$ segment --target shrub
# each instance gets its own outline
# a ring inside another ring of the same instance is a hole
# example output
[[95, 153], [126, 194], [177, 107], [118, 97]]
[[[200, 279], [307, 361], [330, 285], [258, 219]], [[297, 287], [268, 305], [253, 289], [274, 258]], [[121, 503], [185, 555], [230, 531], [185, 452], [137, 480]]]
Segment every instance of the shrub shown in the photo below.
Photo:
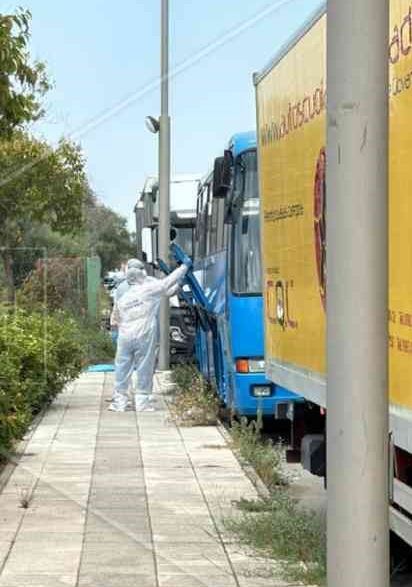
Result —
[[114, 358], [114, 345], [111, 337], [108, 331], [99, 329], [95, 323], [80, 323], [79, 326], [82, 343], [85, 352], [84, 359], [84, 363], [88, 365], [103, 363], [112, 362]]
[[0, 312], [0, 362], [1, 366], [0, 383], [0, 449], [3, 455], [12, 445], [13, 441], [21, 438], [33, 416], [37, 413], [61, 391], [66, 383], [76, 378], [81, 371], [84, 353], [84, 344], [78, 327], [75, 321], [62, 312], [49, 316], [38, 313], [30, 314], [19, 310], [14, 313]]

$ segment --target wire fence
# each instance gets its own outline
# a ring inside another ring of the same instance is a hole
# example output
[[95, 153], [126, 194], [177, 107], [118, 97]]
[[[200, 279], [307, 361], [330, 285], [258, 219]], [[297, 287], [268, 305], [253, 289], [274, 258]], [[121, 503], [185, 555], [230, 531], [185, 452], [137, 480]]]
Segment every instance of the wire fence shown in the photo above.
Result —
[[91, 321], [99, 321], [102, 303], [101, 284], [101, 265], [99, 257], [70, 257], [64, 256], [48, 257], [46, 250], [24, 248], [12, 249], [2, 248], [1, 253], [2, 263], [0, 267], [0, 304], [4, 307], [20, 307], [30, 310], [41, 308], [49, 312], [63, 310], [71, 313], [77, 318], [82, 318]]

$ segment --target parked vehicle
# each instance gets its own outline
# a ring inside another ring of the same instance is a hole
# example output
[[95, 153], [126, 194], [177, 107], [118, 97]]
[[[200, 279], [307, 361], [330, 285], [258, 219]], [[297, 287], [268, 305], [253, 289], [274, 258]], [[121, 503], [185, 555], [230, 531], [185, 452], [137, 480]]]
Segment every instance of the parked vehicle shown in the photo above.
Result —
[[233, 137], [223, 157], [216, 158], [213, 172], [204, 179], [199, 190], [197, 200], [193, 274], [198, 285], [193, 291], [197, 313], [196, 346], [196, 356], [201, 370], [205, 377], [215, 382], [219, 395], [224, 403], [239, 415], [256, 416], [259, 411], [265, 416], [285, 418], [292, 412], [296, 396], [280, 386], [275, 385], [266, 379], [263, 352], [263, 326], [261, 282], [259, 207], [255, 133], [240, 133]]
[[[308, 408], [301, 417], [301, 427], [306, 433], [302, 443], [302, 463], [314, 473], [325, 474], [325, 435], [326, 389], [325, 364], [326, 234], [325, 217], [327, 187], [325, 182], [326, 104], [326, 12], [323, 6], [263, 71], [255, 76], [259, 151], [260, 186], [262, 199], [263, 269], [265, 303], [266, 359], [266, 373], [269, 380], [305, 396]], [[409, 123], [412, 109], [412, 51], [411, 2], [400, 0], [391, 2], [391, 28], [389, 54], [390, 80], [390, 265], [389, 352], [390, 374], [390, 422], [393, 444], [390, 475], [394, 476], [391, 509], [391, 526], [403, 539], [412, 545], [412, 272], [412, 245], [410, 225], [410, 161], [412, 157], [412, 136]]]

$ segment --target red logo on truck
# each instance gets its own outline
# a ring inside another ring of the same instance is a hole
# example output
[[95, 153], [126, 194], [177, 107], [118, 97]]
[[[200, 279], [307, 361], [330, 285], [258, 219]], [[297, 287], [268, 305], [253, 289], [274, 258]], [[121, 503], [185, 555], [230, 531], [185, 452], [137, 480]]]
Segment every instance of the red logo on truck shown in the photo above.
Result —
[[325, 310], [326, 302], [326, 155], [325, 148], [322, 148], [317, 161], [314, 188], [314, 224], [316, 260], [320, 294], [323, 307]]

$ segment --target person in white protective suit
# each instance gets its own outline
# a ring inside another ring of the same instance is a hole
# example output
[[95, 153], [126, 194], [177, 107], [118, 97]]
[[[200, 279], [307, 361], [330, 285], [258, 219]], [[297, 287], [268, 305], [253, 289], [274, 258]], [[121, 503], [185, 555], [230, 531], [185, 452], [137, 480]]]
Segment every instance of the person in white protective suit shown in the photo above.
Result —
[[[117, 279], [117, 285], [112, 295], [114, 305], [121, 298], [123, 294], [127, 292], [130, 287], [125, 274], [121, 273]], [[111, 335], [113, 343], [117, 346], [118, 332], [118, 327], [114, 319], [113, 312], [110, 317]], [[140, 269], [144, 270], [144, 266], [143, 262], [135, 258], [130, 258], [127, 263], [127, 269], [134, 268]], [[114, 398], [113, 393], [111, 398], [106, 400], [108, 402], [112, 402]], [[147, 280], [152, 280], [156, 278], [154, 278], [147, 276]]]
[[[120, 282], [116, 289], [114, 293], [114, 302], [118, 301], [122, 296], [123, 294], [127, 292], [130, 287], [127, 280], [125, 275], [124, 280]], [[128, 260], [127, 265], [127, 269], [135, 268], [144, 270], [144, 266], [143, 262], [138, 259], [133, 258]], [[148, 276], [147, 275], [147, 279], [155, 279]]]
[[137, 373], [137, 388], [135, 396], [135, 407], [138, 412], [148, 409], [152, 390], [154, 371], [155, 367], [159, 309], [162, 296], [172, 296], [177, 292], [190, 264], [190, 259], [186, 259], [184, 264], [162, 279], [149, 278], [144, 269], [133, 267], [127, 270], [126, 277], [129, 288], [116, 303], [113, 312], [113, 322], [117, 324], [119, 329], [119, 335], [115, 363], [115, 384], [112, 402], [109, 409], [113, 411], [125, 411], [128, 403], [128, 391], [132, 374], [135, 368]]
[[110, 296], [114, 301], [116, 293], [116, 292], [119, 287], [126, 281], [126, 277], [124, 272], [122, 271], [116, 271], [113, 276], [114, 286], [112, 290], [110, 292]]

